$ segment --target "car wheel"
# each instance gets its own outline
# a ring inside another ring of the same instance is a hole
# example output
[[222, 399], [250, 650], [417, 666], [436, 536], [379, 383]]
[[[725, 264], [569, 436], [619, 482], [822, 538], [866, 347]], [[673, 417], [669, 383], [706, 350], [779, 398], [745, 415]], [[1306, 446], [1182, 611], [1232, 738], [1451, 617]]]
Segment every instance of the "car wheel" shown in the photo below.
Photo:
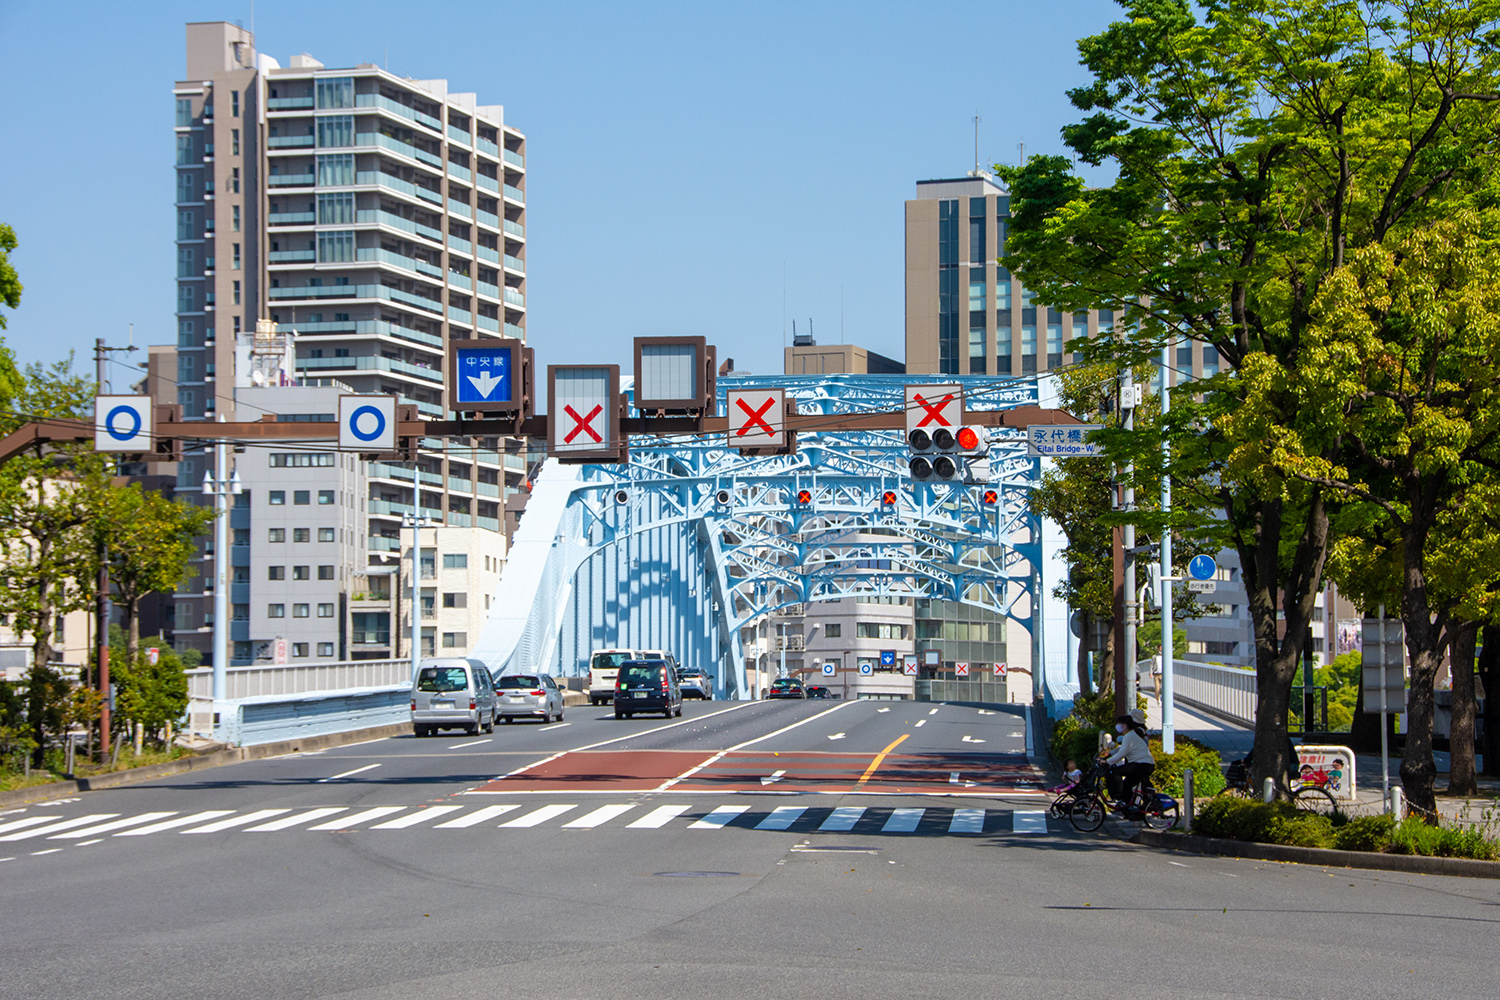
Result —
[[486, 733], [493, 734], [495, 727], [495, 714], [492, 712], [488, 720], [484, 730]]
[[502, 715], [501, 720], [503, 724], [508, 724], [512, 722], [512, 716], [506, 715]]
[[624, 718], [624, 713], [619, 711], [615, 711], [614, 716], [616, 720], [620, 720]]

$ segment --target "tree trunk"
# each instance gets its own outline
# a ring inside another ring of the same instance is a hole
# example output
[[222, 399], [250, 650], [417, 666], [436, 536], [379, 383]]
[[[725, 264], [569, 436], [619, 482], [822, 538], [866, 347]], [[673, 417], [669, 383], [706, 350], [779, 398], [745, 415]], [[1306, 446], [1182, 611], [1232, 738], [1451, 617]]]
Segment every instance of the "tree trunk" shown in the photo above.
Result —
[[1484, 701], [1484, 734], [1483, 757], [1485, 775], [1500, 776], [1500, 625], [1485, 625], [1482, 631], [1482, 644], [1476, 667]]
[[1350, 736], [1350, 747], [1358, 753], [1378, 754], [1380, 750], [1380, 716], [1377, 703], [1373, 712], [1367, 712], [1364, 697], [1364, 686], [1361, 679]]
[[1085, 611], [1080, 610], [1078, 613], [1083, 626], [1081, 630], [1083, 634], [1078, 646], [1078, 654], [1075, 666], [1078, 686], [1081, 694], [1088, 695], [1092, 693], [1092, 678], [1090, 673], [1089, 652], [1090, 639], [1093, 633], [1093, 617]]
[[139, 619], [137, 613], [138, 598], [128, 595], [120, 595], [120, 604], [125, 627], [125, 661], [128, 669], [134, 669], [139, 645]]
[[[37, 745], [32, 755], [33, 767], [44, 766], [50, 701], [54, 694], [50, 664], [52, 652], [50, 641], [54, 628], [54, 616], [51, 605], [49, 584], [45, 578], [39, 578], [36, 585], [37, 603], [33, 635], [32, 662], [28, 684], [28, 715], [32, 736]], [[50, 547], [46, 539], [39, 536], [37, 565], [46, 565]]]
[[1100, 693], [1115, 691], [1115, 631], [1112, 627], [1107, 635], [1101, 661], [1098, 689]]
[[1468, 623], [1455, 631], [1450, 650], [1450, 666], [1452, 677], [1452, 692], [1450, 735], [1450, 779], [1448, 795], [1471, 796], [1477, 794], [1474, 733], [1475, 719], [1474, 665], [1478, 623]]
[[1425, 477], [1408, 483], [1409, 518], [1403, 531], [1402, 615], [1410, 667], [1405, 742], [1400, 774], [1407, 800], [1428, 822], [1436, 823], [1435, 781], [1436, 769], [1432, 753], [1434, 707], [1433, 688], [1450, 635], [1447, 611], [1434, 612], [1429, 602], [1425, 574], [1426, 542], [1435, 519], [1433, 512], [1440, 483], [1433, 477]]

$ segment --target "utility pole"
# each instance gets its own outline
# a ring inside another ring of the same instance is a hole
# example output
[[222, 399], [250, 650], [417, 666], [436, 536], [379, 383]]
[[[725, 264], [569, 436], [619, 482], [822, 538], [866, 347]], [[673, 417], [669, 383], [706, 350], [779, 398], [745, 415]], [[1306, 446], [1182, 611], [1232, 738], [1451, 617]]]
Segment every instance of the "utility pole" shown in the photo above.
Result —
[[[413, 514], [403, 516], [403, 524], [412, 528], [412, 581], [410, 645], [411, 675], [414, 684], [419, 671], [421, 654], [420, 635], [420, 620], [422, 607], [420, 597], [420, 529], [429, 522], [425, 516], [415, 512], [415, 506]], [[419, 493], [414, 489], [414, 498], [419, 497]]]
[[[112, 707], [109, 656], [109, 580], [107, 566], [108, 548], [101, 540], [97, 553], [99, 560], [96, 601], [96, 620], [98, 689], [102, 699], [100, 713], [100, 737], [101, 753], [106, 753], [111, 742]], [[95, 351], [97, 395], [108, 394], [108, 382], [106, 367], [108, 353], [112, 351], [134, 352], [133, 337], [132, 343], [125, 347], [108, 347], [103, 338], [96, 338]]]
[[[1117, 715], [1127, 714], [1136, 707], [1135, 647], [1136, 643], [1135, 525], [1127, 523], [1114, 531], [1114, 564], [1116, 635], [1116, 669], [1115, 706]], [[1119, 402], [1124, 430], [1134, 430], [1135, 387], [1131, 373], [1127, 370], [1122, 376]], [[1128, 514], [1134, 511], [1133, 463], [1123, 469], [1123, 480], [1119, 501], [1121, 510]]]
[[[1171, 507], [1171, 483], [1169, 471], [1170, 446], [1164, 432], [1162, 446], [1161, 504], [1163, 517], [1160, 544], [1160, 570], [1159, 574], [1162, 648], [1162, 669], [1160, 694], [1163, 732], [1162, 738], [1164, 754], [1172, 754], [1175, 750], [1174, 669], [1173, 648], [1172, 535], [1168, 517]], [[1170, 363], [1170, 341], [1163, 341], [1160, 363], [1160, 402], [1161, 418], [1164, 424], [1170, 408], [1168, 382]]]

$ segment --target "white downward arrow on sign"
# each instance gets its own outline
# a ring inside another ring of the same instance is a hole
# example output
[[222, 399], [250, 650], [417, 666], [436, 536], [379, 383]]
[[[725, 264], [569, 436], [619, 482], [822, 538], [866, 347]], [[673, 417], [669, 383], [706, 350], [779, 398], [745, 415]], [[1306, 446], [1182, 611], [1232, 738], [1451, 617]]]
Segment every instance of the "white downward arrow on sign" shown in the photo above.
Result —
[[983, 739], [979, 739], [966, 735], [962, 737], [962, 742], [971, 743], [982, 743], [987, 742]]
[[842, 732], [828, 736], [828, 740], [839, 740], [845, 738], [846, 734]]
[[778, 782], [786, 772], [783, 770], [774, 771], [771, 776], [761, 778], [761, 782], [763, 786]]
[[467, 376], [474, 385], [484, 397], [488, 397], [502, 379], [487, 371], [478, 376]]

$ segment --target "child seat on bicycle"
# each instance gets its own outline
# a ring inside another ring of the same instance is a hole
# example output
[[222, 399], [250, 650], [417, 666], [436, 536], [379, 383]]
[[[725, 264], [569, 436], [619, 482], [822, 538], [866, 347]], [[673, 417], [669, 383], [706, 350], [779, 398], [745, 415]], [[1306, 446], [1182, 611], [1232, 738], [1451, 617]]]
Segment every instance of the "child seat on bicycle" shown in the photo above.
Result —
[[1146, 721], [1144, 712], [1138, 708], [1117, 718], [1116, 729], [1121, 738], [1118, 748], [1106, 758], [1105, 763], [1111, 768], [1106, 779], [1112, 796], [1119, 803], [1129, 803], [1137, 785], [1155, 771], [1155, 763], [1146, 738]]

